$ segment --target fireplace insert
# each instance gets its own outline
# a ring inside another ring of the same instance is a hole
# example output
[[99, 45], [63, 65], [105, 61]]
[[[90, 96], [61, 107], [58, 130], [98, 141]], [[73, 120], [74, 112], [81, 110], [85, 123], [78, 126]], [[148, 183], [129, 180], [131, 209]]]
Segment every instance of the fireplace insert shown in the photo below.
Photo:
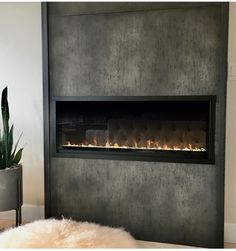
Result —
[[184, 96], [164, 97], [58, 97], [53, 99], [54, 128], [52, 135], [54, 152], [55, 156], [86, 158], [120, 159], [131, 160], [159, 161], [176, 162], [209, 163], [214, 163], [214, 145], [215, 123], [215, 96]]

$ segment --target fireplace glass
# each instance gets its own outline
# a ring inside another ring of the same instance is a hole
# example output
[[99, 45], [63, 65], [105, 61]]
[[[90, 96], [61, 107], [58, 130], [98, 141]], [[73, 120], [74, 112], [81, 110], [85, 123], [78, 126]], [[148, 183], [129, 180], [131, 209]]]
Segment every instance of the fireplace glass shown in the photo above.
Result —
[[212, 161], [214, 153], [214, 128], [213, 124], [214, 112], [212, 98], [203, 97], [198, 99], [194, 98], [187, 98], [183, 99], [175, 98], [151, 98], [153, 99], [138, 98], [129, 100], [126, 98], [115, 99], [106, 97], [106, 99], [100, 98], [93, 98], [93, 100], [69, 100], [65, 101], [59, 100], [56, 101], [56, 153], [76, 154], [76, 157], [109, 158], [158, 161], [176, 161], [208, 162]]

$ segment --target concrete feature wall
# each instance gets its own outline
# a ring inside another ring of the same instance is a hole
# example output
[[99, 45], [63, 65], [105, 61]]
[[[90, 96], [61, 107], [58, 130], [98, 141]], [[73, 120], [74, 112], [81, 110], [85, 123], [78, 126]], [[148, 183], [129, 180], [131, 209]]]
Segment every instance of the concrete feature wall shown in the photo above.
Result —
[[[70, 10], [80, 9], [81, 3], [49, 3], [49, 27], [50, 97], [49, 104], [53, 105], [53, 96], [98, 96], [203, 95], [217, 95], [216, 114], [216, 135], [215, 146], [216, 162], [212, 165], [175, 163], [99, 160], [72, 158], [59, 158], [50, 154], [50, 186], [47, 192], [49, 194], [46, 206], [49, 210], [48, 216], [71, 216], [75, 219], [92, 221], [113, 226], [123, 226], [137, 238], [147, 240], [211, 247], [219, 247], [223, 245], [224, 151], [226, 68], [227, 20], [227, 11], [221, 16], [224, 6], [218, 5], [183, 8], [179, 6], [174, 9], [158, 9], [158, 3], [149, 11], [121, 12], [114, 14], [104, 13], [88, 15], [71, 15]], [[53, 115], [51, 108], [50, 113], [51, 142], [53, 142]], [[91, 11], [89, 4], [86, 10]]]
[[22, 131], [24, 133], [20, 142], [20, 146], [24, 146], [22, 162], [23, 166], [24, 192], [24, 204], [42, 205], [44, 203], [43, 184], [43, 114], [42, 79], [42, 56], [41, 33], [41, 3], [0, 3], [0, 82], [0, 91], [7, 85], [9, 89], [9, 102], [11, 117], [11, 123], [14, 123], [15, 131], [15, 142]]

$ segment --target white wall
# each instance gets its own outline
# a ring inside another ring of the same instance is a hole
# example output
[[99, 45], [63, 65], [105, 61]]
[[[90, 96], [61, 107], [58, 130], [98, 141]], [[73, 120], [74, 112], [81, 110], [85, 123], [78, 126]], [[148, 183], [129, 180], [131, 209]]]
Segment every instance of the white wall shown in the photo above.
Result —
[[44, 205], [43, 182], [43, 109], [42, 86], [42, 55], [41, 32], [41, 7], [40, 3], [0, 3], [0, 93], [7, 84], [9, 95], [9, 103], [11, 118], [11, 123], [14, 123], [15, 129], [15, 141], [22, 131], [23, 134], [20, 145], [25, 147], [22, 160], [23, 168], [23, 184], [24, 204]]

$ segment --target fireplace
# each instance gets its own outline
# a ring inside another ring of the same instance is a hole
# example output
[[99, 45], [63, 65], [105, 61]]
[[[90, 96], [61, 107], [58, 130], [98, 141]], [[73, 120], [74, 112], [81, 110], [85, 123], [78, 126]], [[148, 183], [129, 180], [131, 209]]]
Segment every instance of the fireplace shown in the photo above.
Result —
[[54, 98], [55, 120], [55, 136], [56, 142], [54, 142], [55, 154], [66, 157], [118, 159], [135, 160], [156, 161], [179, 162], [210, 163], [214, 163], [214, 138], [215, 96], [182, 97], [96, 97]]

